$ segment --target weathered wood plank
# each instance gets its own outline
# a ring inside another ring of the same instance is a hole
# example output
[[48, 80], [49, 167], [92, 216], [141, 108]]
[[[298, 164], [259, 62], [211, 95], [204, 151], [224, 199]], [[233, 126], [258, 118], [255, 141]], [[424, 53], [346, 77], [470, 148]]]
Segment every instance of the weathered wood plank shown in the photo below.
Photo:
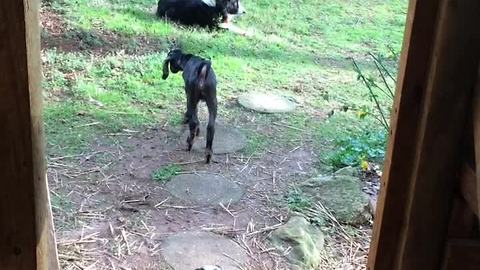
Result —
[[41, 77], [40, 64], [40, 42], [38, 12], [39, 6], [39, 0], [26, 0], [22, 1], [0, 1], [0, 129], [0, 269], [4, 270], [15, 269], [59, 269], [58, 265], [45, 170], [43, 132], [43, 125], [41, 117], [42, 100], [40, 84]]
[[464, 240], [459, 239], [457, 240], [449, 240], [447, 244], [445, 259], [443, 269], [446, 270], [478, 270], [480, 267], [480, 241]]
[[461, 160], [459, 155], [463, 130], [478, 66], [479, 52], [478, 24], [480, 26], [480, 2], [476, 1], [443, 0], [437, 1], [419, 1], [411, 0], [410, 5], [393, 114], [391, 123], [392, 133], [389, 141], [384, 174], [369, 257], [369, 269], [406, 269], [410, 270], [423, 269], [438, 269], [441, 265], [454, 187]]
[[476, 215], [473, 213], [472, 209], [468, 206], [466, 201], [462, 198], [458, 196], [455, 196], [452, 207], [447, 237], [450, 238], [458, 238], [469, 239], [479, 236], [477, 228], [478, 224]]
[[438, 1], [427, 1], [411, 0], [409, 4], [408, 13], [395, 95], [390, 125], [391, 129], [388, 143], [381, 189], [378, 200], [373, 233], [368, 262], [368, 269], [381, 269], [392, 270], [399, 250], [398, 242], [404, 224], [405, 208], [410, 183], [409, 178], [412, 172], [415, 145], [412, 143], [416, 140], [420, 107], [422, 102], [431, 55], [438, 5]]
[[480, 68], [477, 77], [477, 83], [474, 92], [474, 96], [472, 105], [473, 117], [473, 130], [474, 138], [475, 160], [475, 170], [474, 179], [468, 180], [474, 183], [472, 189], [476, 191], [476, 196], [472, 196], [472, 202], [477, 204], [473, 206], [479, 219], [480, 224]]
[[464, 163], [460, 175], [460, 191], [462, 196], [466, 202], [468, 207], [478, 216], [479, 214], [477, 194], [477, 179], [475, 171], [471, 168], [468, 164]]
[[480, 35], [478, 29], [480, 22], [480, 1], [443, 0], [441, 4], [433, 51], [433, 55], [421, 117], [414, 161], [414, 169], [407, 204], [406, 224], [401, 242], [402, 246], [398, 262], [398, 269], [437, 269], [441, 266], [452, 200], [462, 160], [460, 155], [467, 115], [471, 111], [469, 107], [477, 77], [480, 55]]

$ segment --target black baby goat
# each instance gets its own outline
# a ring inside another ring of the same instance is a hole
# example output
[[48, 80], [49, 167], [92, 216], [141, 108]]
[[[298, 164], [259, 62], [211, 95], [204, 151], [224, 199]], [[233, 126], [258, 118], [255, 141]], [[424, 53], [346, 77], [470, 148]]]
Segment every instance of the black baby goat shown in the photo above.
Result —
[[210, 163], [213, 153], [212, 146], [215, 130], [215, 123], [217, 112], [216, 83], [216, 76], [211, 66], [211, 62], [191, 54], [185, 54], [179, 49], [174, 49], [169, 52], [167, 57], [164, 62], [162, 79], [166, 80], [169, 74], [169, 68], [172, 73], [183, 71], [183, 77], [185, 85], [185, 91], [187, 99], [187, 110], [185, 114], [184, 122], [189, 124], [190, 135], [187, 139], [188, 151], [190, 151], [194, 142], [195, 137], [199, 135], [199, 128], [198, 111], [197, 106], [200, 100], [206, 101], [209, 113], [209, 118], [207, 128], [206, 157], [206, 163]]

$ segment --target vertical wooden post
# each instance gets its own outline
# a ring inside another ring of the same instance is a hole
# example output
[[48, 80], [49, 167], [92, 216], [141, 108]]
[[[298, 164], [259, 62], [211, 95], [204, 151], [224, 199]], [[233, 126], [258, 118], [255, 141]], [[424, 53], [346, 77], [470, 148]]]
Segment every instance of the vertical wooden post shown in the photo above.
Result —
[[475, 163], [476, 180], [475, 178], [476, 186], [476, 202], [477, 204], [475, 209], [479, 220], [480, 225], [480, 68], [479, 71], [472, 105], [473, 117], [473, 129], [474, 137], [475, 159]]
[[20, 1], [2, 0], [0, 6], [0, 142], [0, 269], [4, 270], [15, 269], [59, 269], [53, 227], [46, 176], [44, 150], [42, 114], [42, 97], [40, 85], [41, 79], [39, 21], [38, 17], [39, 5], [39, 0], [26, 0]]
[[442, 260], [454, 186], [461, 162], [459, 155], [463, 132], [479, 64], [480, 44], [478, 26], [480, 22], [480, 2], [455, 0], [421, 1], [411, 0], [407, 28], [392, 121], [392, 135], [389, 142], [382, 189], [378, 204], [372, 244], [369, 256], [369, 269], [404, 269], [408, 270], [425, 269], [439, 269]]
[[408, 196], [408, 192], [412, 170], [415, 148], [414, 143], [417, 137], [418, 124], [420, 120], [420, 108], [424, 93], [431, 55], [438, 5], [438, 1], [432, 1], [410, 0], [396, 89], [390, 125], [391, 129], [387, 150], [381, 188], [378, 200], [373, 233], [368, 262], [368, 269], [393, 269], [399, 249], [398, 243], [400, 238], [402, 228], [405, 222], [404, 216], [406, 212], [405, 203]]

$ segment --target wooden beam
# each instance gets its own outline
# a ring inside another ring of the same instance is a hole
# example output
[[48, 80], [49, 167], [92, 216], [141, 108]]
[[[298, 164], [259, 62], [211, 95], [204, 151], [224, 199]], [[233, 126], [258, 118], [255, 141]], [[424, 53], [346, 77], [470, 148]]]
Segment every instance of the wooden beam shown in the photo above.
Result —
[[480, 23], [480, 1], [443, 0], [439, 1], [419, 1], [411, 0], [410, 5], [401, 66], [391, 125], [393, 133], [389, 141], [384, 174], [369, 258], [369, 269], [439, 269], [447, 229], [454, 183], [460, 166], [458, 154], [469, 103], [479, 63], [480, 43], [477, 27]]
[[462, 196], [466, 202], [468, 207], [474, 212], [476, 216], [479, 216], [479, 212], [477, 194], [477, 180], [475, 171], [467, 163], [463, 163], [462, 170], [460, 174], [460, 191]]
[[476, 196], [472, 196], [472, 200], [476, 200], [476, 205], [474, 208], [478, 217], [480, 223], [480, 68], [479, 73], [477, 77], [477, 83], [474, 92], [474, 96], [472, 104], [473, 118], [474, 147], [475, 151], [475, 164], [476, 170], [475, 178], [471, 180], [474, 184], [475, 190], [476, 192]]
[[478, 270], [480, 265], [480, 241], [464, 240], [459, 240], [449, 240], [447, 244], [447, 248], [445, 258], [443, 269], [446, 270]]
[[42, 97], [40, 85], [41, 74], [40, 67], [40, 42], [38, 13], [39, 5], [39, 0], [26, 0], [22, 1], [0, 1], [0, 87], [0, 196], [0, 269], [5, 270], [16, 269], [59, 269], [58, 264], [46, 176], [44, 154], [43, 125], [41, 117], [42, 109]]
[[433, 42], [438, 5], [438, 1], [432, 1], [410, 0], [399, 70], [390, 126], [390, 133], [385, 161], [380, 193], [378, 199], [372, 238], [368, 261], [368, 269], [393, 269], [399, 249], [398, 243], [404, 223], [405, 208], [410, 182], [409, 178], [412, 172], [415, 146], [412, 142], [416, 140], [420, 109], [423, 97], [423, 91], [426, 87], [426, 81]]
[[452, 198], [455, 189], [456, 177], [461, 165], [461, 142], [471, 99], [476, 81], [480, 57], [480, 37], [478, 27], [480, 23], [480, 1], [444, 0], [441, 4], [430, 70], [420, 124], [413, 172], [407, 205], [406, 225], [402, 237], [402, 247], [398, 259], [399, 269], [438, 269], [441, 265], [441, 259], [444, 249], [444, 243], [446, 238]]
[[478, 236], [478, 232], [477, 228], [478, 226], [477, 217], [464, 199], [459, 196], [455, 196], [451, 212], [447, 238], [460, 238], [467, 239], [474, 238]]

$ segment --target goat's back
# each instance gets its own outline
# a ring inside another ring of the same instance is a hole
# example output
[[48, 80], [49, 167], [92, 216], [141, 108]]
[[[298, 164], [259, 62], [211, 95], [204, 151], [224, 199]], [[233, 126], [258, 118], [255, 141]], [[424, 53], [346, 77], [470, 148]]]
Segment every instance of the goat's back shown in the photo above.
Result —
[[[185, 67], [182, 75], [185, 82], [186, 89], [194, 89], [197, 91], [201, 91], [205, 96], [216, 95], [216, 84], [217, 86], [216, 76], [210, 62], [204, 59], [193, 56], [187, 63]], [[203, 67], [209, 68], [206, 71], [202, 89], [199, 89], [199, 76]]]

